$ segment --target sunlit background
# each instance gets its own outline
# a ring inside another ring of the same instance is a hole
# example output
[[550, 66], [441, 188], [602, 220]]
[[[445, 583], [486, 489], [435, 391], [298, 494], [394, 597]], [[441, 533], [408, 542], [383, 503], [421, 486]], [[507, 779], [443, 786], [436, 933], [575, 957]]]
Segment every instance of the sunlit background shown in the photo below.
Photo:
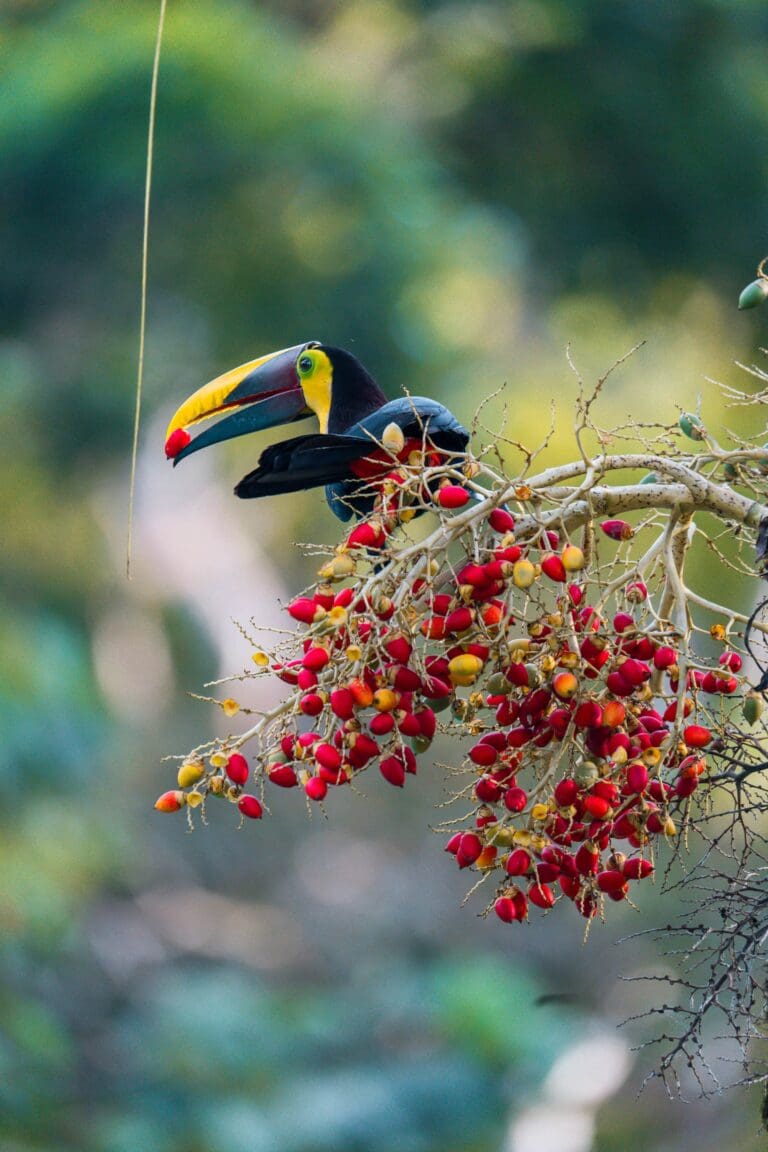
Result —
[[[553, 453], [568, 453], [569, 409], [576, 387], [565, 349], [589, 381], [640, 340], [648, 342], [610, 381], [604, 421], [670, 419], [698, 402], [710, 427], [735, 426], [710, 378], [749, 386], [733, 362], [757, 359], [766, 317], [735, 312], [735, 297], [768, 247], [768, 11], [762, 0], [465, 0], [170, 0], [160, 78], [150, 269], [145, 411], [139, 458], [133, 582], [124, 580], [129, 453], [137, 346], [141, 222], [149, 83], [158, 5], [152, 0], [6, 0], [0, 9], [0, 392], [0, 707], [2, 791], [0, 854], [0, 1143], [11, 1152], [637, 1152], [760, 1148], [758, 1097], [737, 1093], [706, 1103], [667, 1103], [657, 1084], [636, 1096], [653, 1054], [634, 1051], [648, 1027], [615, 1025], [649, 1005], [649, 987], [617, 980], [663, 964], [647, 939], [616, 946], [617, 937], [669, 918], [675, 909], [645, 892], [643, 914], [622, 907], [583, 944], [579, 918], [564, 913], [522, 928], [482, 920], [431, 828], [444, 788], [428, 764], [404, 795], [371, 778], [362, 796], [334, 795], [329, 818], [307, 816], [295, 796], [271, 796], [273, 818], [237, 831], [235, 813], [220, 806], [197, 832], [151, 808], [174, 774], [160, 759], [209, 737], [224, 718], [185, 694], [248, 663], [251, 651], [231, 620], [273, 625], [283, 601], [314, 574], [293, 541], [333, 541], [338, 530], [319, 493], [244, 504], [229, 493], [268, 439], [251, 438], [198, 455], [173, 472], [163, 458], [164, 426], [177, 404], [209, 377], [258, 354], [313, 338], [353, 349], [388, 390], [435, 394], [468, 421], [482, 397], [507, 384], [484, 418], [532, 444], [546, 431], [553, 396], [563, 417]], [[729, 595], [748, 604], [752, 589], [731, 584]]]

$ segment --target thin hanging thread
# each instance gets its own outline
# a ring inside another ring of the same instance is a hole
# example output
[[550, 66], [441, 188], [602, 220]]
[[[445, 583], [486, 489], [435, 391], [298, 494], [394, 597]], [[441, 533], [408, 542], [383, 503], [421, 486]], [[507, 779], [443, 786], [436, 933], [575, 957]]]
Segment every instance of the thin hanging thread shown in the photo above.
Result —
[[126, 555], [126, 575], [129, 581], [132, 577], [131, 569], [133, 536], [134, 501], [144, 365], [146, 322], [150, 206], [158, 80], [160, 59], [167, 0], [160, 0], [160, 9], [152, 74], [148, 131], [143, 226], [139, 347], [135, 413], [131, 462]]

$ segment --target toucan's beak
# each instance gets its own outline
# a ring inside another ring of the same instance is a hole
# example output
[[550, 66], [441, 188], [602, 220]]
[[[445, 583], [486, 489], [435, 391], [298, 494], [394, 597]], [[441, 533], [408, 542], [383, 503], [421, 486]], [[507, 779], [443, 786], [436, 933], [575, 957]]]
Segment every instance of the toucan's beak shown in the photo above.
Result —
[[[183, 403], [172, 418], [166, 434], [166, 455], [176, 464], [183, 458], [208, 445], [248, 433], [291, 422], [311, 414], [299, 382], [296, 363], [304, 348], [315, 346], [316, 342], [310, 342], [270, 354], [236, 368], [203, 386]], [[191, 439], [186, 428], [230, 410], [231, 414]]]

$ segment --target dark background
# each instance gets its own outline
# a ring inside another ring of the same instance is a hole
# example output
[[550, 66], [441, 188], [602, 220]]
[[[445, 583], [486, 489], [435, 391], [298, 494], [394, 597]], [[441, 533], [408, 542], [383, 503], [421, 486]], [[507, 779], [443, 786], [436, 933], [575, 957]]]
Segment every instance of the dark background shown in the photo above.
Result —
[[[443, 787], [433, 767], [396, 796], [377, 778], [309, 820], [295, 796], [274, 797], [273, 818], [239, 832], [229, 809], [190, 836], [183, 818], [160, 817], [151, 805], [175, 774], [161, 759], [209, 737], [223, 719], [184, 694], [248, 664], [251, 650], [230, 621], [278, 622], [277, 600], [303, 587], [314, 571], [292, 540], [334, 541], [337, 529], [318, 493], [241, 506], [228, 493], [267, 440], [233, 443], [171, 471], [163, 459], [164, 426], [176, 405], [205, 380], [250, 357], [312, 338], [352, 348], [394, 396], [401, 386], [439, 396], [467, 421], [483, 395], [509, 384], [486, 416], [491, 427], [506, 407], [515, 434], [534, 444], [548, 426], [550, 396], [562, 415], [552, 458], [571, 456], [568, 430], [575, 385], [564, 347], [591, 380], [642, 338], [648, 343], [610, 382], [603, 419], [673, 420], [701, 396], [709, 426], [736, 425], [708, 377], [750, 386], [733, 360], [752, 362], [764, 337], [764, 315], [735, 312], [735, 298], [768, 248], [768, 12], [762, 0], [528, 0], [289, 2], [170, 0], [160, 79], [152, 220], [145, 406], [139, 465], [133, 582], [124, 580], [129, 451], [134, 401], [146, 122], [157, 3], [6, 0], [0, 9], [0, 437], [0, 762], [3, 786], [0, 814], [0, 1143], [12, 1152], [390, 1152], [570, 1152], [761, 1147], [758, 1097], [735, 1093], [713, 1102], [667, 1105], [658, 1085], [635, 1097], [651, 1056], [630, 1051], [648, 1032], [614, 1025], [649, 1003], [650, 990], [615, 977], [665, 967], [648, 942], [614, 945], [619, 935], [669, 917], [675, 909], [651, 892], [640, 914], [622, 908], [582, 946], [582, 925], [567, 911], [521, 929], [482, 920], [431, 831]], [[752, 589], [731, 583], [727, 594], [748, 604]]]

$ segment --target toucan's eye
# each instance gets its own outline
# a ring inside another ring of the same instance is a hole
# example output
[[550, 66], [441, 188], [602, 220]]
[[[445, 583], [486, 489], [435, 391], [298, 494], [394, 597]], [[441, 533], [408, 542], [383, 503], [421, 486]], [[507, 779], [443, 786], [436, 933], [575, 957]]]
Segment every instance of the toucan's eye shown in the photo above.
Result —
[[299, 358], [298, 365], [299, 369], [304, 372], [307, 372], [311, 370], [313, 363], [312, 359], [308, 356], [303, 356]]

